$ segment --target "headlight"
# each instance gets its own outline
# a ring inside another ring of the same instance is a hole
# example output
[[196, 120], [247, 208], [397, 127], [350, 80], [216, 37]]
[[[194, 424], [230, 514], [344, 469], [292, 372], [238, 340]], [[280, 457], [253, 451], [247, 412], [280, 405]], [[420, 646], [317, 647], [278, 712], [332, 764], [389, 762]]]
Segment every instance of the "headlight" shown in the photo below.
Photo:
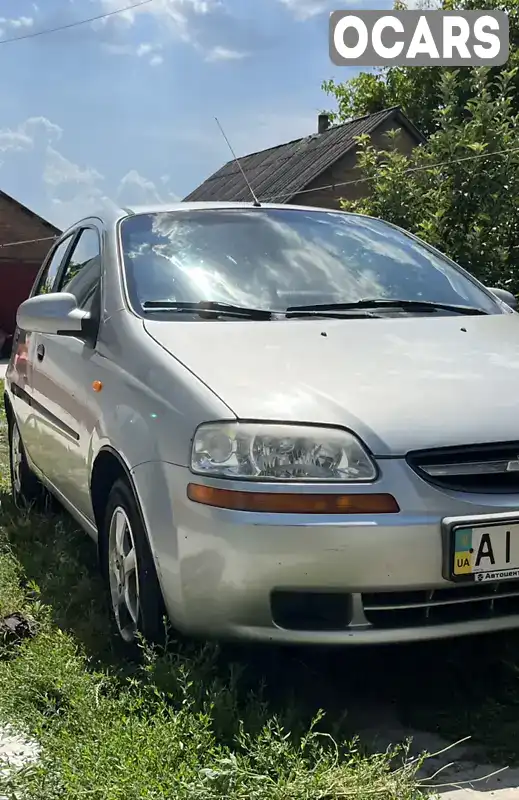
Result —
[[286, 424], [236, 423], [205, 423], [196, 430], [192, 448], [191, 469], [194, 473], [223, 477], [232, 477], [240, 479], [259, 479], [277, 481], [300, 481], [357, 482], [374, 480], [377, 475], [376, 467], [360, 441], [354, 435], [342, 430]]

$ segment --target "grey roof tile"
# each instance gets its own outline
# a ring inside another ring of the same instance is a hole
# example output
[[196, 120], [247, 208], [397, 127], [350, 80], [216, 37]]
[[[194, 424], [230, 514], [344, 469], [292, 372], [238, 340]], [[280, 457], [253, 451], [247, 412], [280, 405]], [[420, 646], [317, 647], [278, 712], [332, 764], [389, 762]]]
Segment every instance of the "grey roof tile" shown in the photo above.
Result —
[[[424, 138], [396, 106], [330, 128], [322, 134], [318, 133], [242, 157], [240, 163], [254, 191], [261, 201], [287, 203], [340, 158], [356, 144], [355, 137], [371, 132], [392, 116], [398, 117], [398, 122], [414, 132], [418, 142]], [[230, 160], [186, 197], [184, 201], [246, 201], [250, 199], [250, 194], [236, 161]]]

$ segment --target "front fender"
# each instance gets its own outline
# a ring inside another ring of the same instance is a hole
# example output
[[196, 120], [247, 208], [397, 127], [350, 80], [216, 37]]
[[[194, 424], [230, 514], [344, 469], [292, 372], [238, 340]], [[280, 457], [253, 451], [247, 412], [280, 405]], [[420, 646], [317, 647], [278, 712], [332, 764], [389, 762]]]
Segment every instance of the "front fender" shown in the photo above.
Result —
[[130, 469], [148, 461], [162, 461], [184, 466], [189, 465], [192, 436], [201, 422], [217, 419], [235, 419], [236, 417], [215, 393], [168, 353], [162, 350], [150, 339], [146, 346], [151, 345], [151, 354], [142, 353], [134, 368], [129, 364], [125, 367], [117, 365], [113, 359], [99, 359], [98, 368], [102, 389], [98, 394], [98, 418], [91, 433], [89, 459], [91, 465], [101, 448], [109, 446], [118, 452]]
[[174, 474], [185, 470], [157, 461], [151, 461], [137, 465], [131, 471], [131, 476], [139, 502], [167, 612], [175, 626], [182, 628], [184, 620], [184, 607], [180, 574], [180, 565], [178, 531], [176, 524], [175, 502], [175, 485]]

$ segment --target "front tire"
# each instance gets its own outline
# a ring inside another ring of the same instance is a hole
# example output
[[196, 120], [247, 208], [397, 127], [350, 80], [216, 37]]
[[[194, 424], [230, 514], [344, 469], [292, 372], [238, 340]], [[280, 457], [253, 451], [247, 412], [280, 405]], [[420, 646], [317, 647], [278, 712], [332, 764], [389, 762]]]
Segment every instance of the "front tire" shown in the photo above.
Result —
[[46, 498], [46, 489], [31, 470], [28, 464], [18, 425], [13, 415], [9, 425], [9, 444], [11, 485], [14, 504], [20, 510], [24, 510], [34, 506], [42, 507]]
[[135, 497], [127, 482], [119, 479], [114, 483], [108, 498], [102, 535], [103, 555], [103, 564], [113, 618], [120, 636], [127, 645], [136, 646], [139, 633], [148, 643], [163, 644], [165, 636], [163, 619], [165, 612], [162, 594], [148, 539]]

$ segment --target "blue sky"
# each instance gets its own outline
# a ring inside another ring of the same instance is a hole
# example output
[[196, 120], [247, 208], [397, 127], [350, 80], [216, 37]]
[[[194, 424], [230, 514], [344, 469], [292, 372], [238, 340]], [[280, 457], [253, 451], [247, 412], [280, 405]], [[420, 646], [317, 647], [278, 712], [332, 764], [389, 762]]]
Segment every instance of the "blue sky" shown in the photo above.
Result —
[[[231, 156], [213, 118], [217, 115], [239, 156], [316, 131], [318, 112], [329, 103], [319, 87], [323, 78], [346, 79], [353, 71], [335, 67], [328, 59], [328, 13], [332, 8], [361, 7], [361, 2], [336, 3], [329, 0], [154, 0], [141, 8], [100, 21], [53, 34], [0, 45], [0, 188], [61, 227], [108, 203], [138, 203], [182, 198]], [[2, 0], [0, 7], [0, 39], [62, 25], [129, 5], [132, 0]], [[376, 7], [391, 5], [383, 0]]]

